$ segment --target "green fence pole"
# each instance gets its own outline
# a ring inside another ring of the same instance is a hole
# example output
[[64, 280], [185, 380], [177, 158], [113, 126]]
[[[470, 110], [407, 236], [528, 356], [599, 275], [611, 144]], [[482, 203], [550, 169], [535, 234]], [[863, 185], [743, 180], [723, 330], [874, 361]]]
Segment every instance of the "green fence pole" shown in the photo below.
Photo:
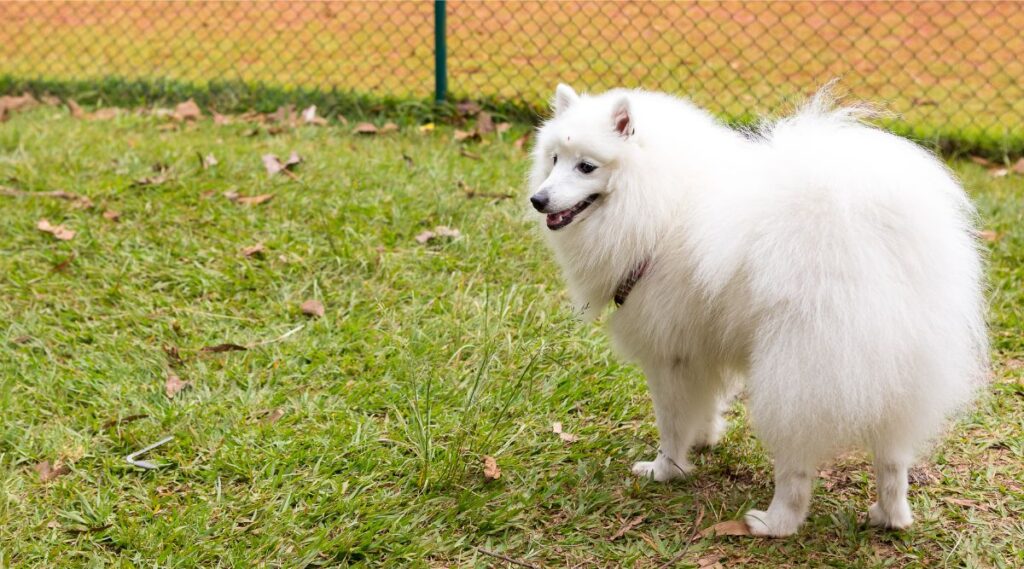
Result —
[[446, 5], [445, 0], [435, 0], [434, 5], [435, 40], [435, 98], [436, 102], [440, 103], [445, 101], [447, 96], [447, 69], [446, 36]]

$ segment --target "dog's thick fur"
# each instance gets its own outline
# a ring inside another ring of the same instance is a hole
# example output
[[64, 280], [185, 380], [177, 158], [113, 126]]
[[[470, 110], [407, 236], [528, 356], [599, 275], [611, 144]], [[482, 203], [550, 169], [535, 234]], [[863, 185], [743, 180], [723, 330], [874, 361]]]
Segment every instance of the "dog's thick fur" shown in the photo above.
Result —
[[589, 97], [561, 84], [555, 93], [554, 116], [539, 129], [530, 183], [534, 206], [558, 225], [573, 206], [585, 206], [565, 227], [543, 229], [568, 282], [573, 300], [589, 319], [599, 315], [627, 274], [648, 260], [647, 270], [608, 321], [617, 351], [641, 365], [652, 396], [661, 445], [656, 458], [633, 465], [633, 472], [662, 482], [691, 470], [687, 455], [693, 446], [714, 444], [725, 426], [721, 414], [738, 385], [744, 382], [753, 428], [775, 459], [775, 495], [767, 511], [750, 510], [745, 520], [755, 535], [785, 536], [795, 532], [806, 516], [817, 465], [849, 447], [865, 447], [873, 453], [878, 495], [868, 514], [871, 524], [902, 529], [913, 523], [907, 499], [907, 469], [953, 413], [967, 404], [988, 369], [981, 259], [974, 231], [974, 209], [959, 184], [939, 160], [910, 142], [859, 122], [861, 108], [834, 108], [826, 89], [793, 116], [765, 126], [757, 134], [733, 131], [688, 102], [664, 94], [634, 90], [615, 90]]

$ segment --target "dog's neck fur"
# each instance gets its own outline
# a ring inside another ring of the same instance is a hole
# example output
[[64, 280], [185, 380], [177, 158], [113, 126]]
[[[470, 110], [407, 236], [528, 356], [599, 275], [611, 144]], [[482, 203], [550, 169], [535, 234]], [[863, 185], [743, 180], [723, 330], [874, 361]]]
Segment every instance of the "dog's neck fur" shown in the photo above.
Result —
[[[668, 231], [672, 214], [677, 208], [677, 204], [657, 202], [634, 188], [623, 188], [600, 197], [600, 202], [615, 200], [615, 203], [595, 203], [591, 214], [563, 230], [549, 233], [549, 240], [566, 277], [574, 303], [585, 320], [592, 320], [613, 300], [620, 286], [637, 268], [646, 264], [648, 270], [657, 263], [657, 253], [661, 239]], [[629, 184], [629, 180], [616, 180], [621, 184]]]

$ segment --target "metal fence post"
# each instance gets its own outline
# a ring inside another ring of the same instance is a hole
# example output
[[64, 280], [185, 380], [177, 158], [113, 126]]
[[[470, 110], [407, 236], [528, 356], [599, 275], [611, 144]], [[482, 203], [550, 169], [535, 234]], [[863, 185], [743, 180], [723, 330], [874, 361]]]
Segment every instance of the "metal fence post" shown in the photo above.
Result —
[[439, 103], [446, 101], [447, 91], [447, 69], [446, 36], [446, 4], [445, 0], [435, 0], [434, 4], [435, 44], [435, 101]]

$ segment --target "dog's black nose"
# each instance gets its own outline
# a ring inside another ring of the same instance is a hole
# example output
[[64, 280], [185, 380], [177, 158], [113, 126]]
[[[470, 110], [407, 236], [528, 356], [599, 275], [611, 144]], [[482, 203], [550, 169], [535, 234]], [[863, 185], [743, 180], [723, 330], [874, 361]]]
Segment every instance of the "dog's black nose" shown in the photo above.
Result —
[[543, 213], [549, 201], [548, 195], [543, 192], [539, 192], [530, 197], [530, 201], [535, 209], [539, 212]]

